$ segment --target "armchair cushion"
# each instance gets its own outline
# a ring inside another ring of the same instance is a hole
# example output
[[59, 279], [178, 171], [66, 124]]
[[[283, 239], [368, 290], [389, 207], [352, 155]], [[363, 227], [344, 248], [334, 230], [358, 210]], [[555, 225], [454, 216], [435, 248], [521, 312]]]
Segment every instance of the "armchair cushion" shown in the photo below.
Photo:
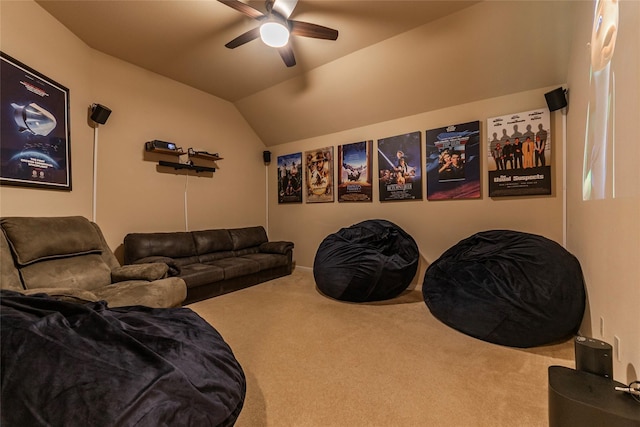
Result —
[[111, 284], [111, 270], [104, 262], [100, 254], [89, 254], [58, 259], [52, 259], [45, 262], [39, 262], [22, 267], [20, 271], [24, 285], [26, 289], [47, 288], [72, 288], [90, 290]]
[[173, 258], [162, 256], [151, 256], [140, 259], [136, 261], [132, 265], [138, 264], [157, 263], [162, 263], [167, 265], [168, 269], [168, 276], [178, 276], [181, 272], [181, 268], [178, 264]]
[[8, 217], [2, 219], [2, 227], [6, 234], [8, 241], [14, 252], [16, 261], [19, 265], [23, 266], [47, 259], [53, 259], [75, 255], [101, 253], [102, 249], [100, 237], [89, 221], [82, 217], [59, 217], [54, 221], [46, 217]]
[[141, 263], [143, 264], [138, 264], [122, 266], [111, 270], [111, 278], [113, 283], [122, 282], [128, 280], [142, 280], [153, 281], [167, 277], [167, 273], [169, 269], [168, 265], [164, 263]]

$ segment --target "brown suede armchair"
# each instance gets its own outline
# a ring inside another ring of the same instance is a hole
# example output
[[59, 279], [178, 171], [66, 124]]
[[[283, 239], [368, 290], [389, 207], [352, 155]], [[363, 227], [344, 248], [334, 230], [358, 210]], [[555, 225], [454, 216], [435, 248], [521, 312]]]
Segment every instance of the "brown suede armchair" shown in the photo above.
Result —
[[178, 277], [168, 277], [168, 266], [163, 263], [152, 263], [121, 266], [108, 246], [98, 225], [80, 216], [68, 217], [8, 217], [0, 219], [0, 289], [14, 290], [26, 294], [45, 293], [53, 297], [81, 302], [104, 300], [112, 307], [139, 305], [160, 308], [180, 306], [186, 297], [186, 283]]

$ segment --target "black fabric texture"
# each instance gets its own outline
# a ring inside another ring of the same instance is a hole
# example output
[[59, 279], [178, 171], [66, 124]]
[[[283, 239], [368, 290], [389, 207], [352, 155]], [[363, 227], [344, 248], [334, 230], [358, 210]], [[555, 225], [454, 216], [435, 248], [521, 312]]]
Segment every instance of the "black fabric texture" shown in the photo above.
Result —
[[551, 343], [567, 337], [577, 332], [584, 314], [586, 298], [582, 271], [578, 260], [560, 245], [542, 236], [508, 230], [491, 230], [478, 233], [459, 242], [443, 253], [426, 271], [423, 284], [424, 301], [433, 315], [444, 323], [468, 335], [485, 341], [507, 346], [526, 348]]
[[397, 225], [387, 220], [375, 219], [361, 222], [329, 235], [322, 241], [316, 253], [313, 267], [314, 277], [318, 288], [323, 294], [339, 300], [355, 302], [379, 301], [393, 298], [401, 294], [409, 286], [417, 271], [419, 256], [418, 248], [414, 239]]
[[1, 291], [1, 423], [3, 427], [24, 426], [233, 426], [243, 406], [246, 390], [245, 374], [230, 348], [217, 331], [191, 310], [186, 308], [154, 309], [140, 306], [108, 308], [104, 302], [78, 304], [55, 300], [43, 294], [27, 296], [11, 291]]

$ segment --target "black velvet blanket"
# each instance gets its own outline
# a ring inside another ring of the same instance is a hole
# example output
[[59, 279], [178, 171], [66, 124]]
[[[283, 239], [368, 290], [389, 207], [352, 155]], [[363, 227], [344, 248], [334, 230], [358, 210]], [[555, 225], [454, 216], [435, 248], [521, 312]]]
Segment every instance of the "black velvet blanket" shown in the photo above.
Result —
[[104, 302], [80, 304], [56, 300], [44, 295], [26, 296], [10, 291], [0, 293], [1, 311], [1, 423], [3, 427], [20, 426], [230, 426], [234, 424], [243, 406], [246, 389], [245, 375], [229, 347], [217, 331], [191, 310], [186, 308], [154, 309], [138, 306], [109, 309]]

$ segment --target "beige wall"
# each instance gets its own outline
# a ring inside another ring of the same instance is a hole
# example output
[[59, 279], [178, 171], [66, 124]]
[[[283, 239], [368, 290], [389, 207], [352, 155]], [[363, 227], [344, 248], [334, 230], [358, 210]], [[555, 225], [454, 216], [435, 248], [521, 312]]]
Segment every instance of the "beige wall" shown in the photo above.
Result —
[[[625, 384], [640, 377], [640, 319], [638, 312], [640, 301], [640, 170], [638, 163], [640, 152], [637, 129], [640, 118], [640, 57], [638, 45], [640, 38], [640, 1], [620, 1], [619, 32], [614, 54], [615, 88], [612, 104], [615, 120], [615, 172], [606, 180], [611, 185], [615, 177], [617, 192], [615, 197], [610, 194], [603, 199], [583, 200], [582, 181], [588, 104], [594, 104], [589, 83], [591, 27], [593, 20], [593, 2], [574, 3], [574, 34], [568, 81], [570, 103], [567, 116], [568, 147], [567, 151], [568, 217], [567, 246], [580, 260], [585, 277], [589, 303], [582, 327], [583, 333], [614, 345], [614, 335], [620, 338], [620, 361], [614, 356], [614, 377]], [[600, 329], [600, 318], [604, 318], [604, 334]]]
[[[504, 228], [540, 234], [561, 243], [563, 237], [562, 204], [562, 131], [558, 113], [552, 113], [553, 161], [552, 173], [553, 192], [552, 196], [491, 198], [487, 196], [488, 181], [484, 131], [486, 118], [545, 107], [544, 93], [553, 88], [544, 88], [429, 112], [383, 123], [278, 146], [273, 149], [274, 159], [281, 155], [333, 146], [336, 154], [338, 145], [373, 139], [375, 152], [378, 139], [415, 131], [422, 132], [422, 154], [421, 165], [425, 165], [425, 131], [453, 124], [481, 120], [482, 195], [480, 199], [444, 201], [427, 201], [424, 188], [422, 201], [379, 202], [377, 179], [374, 183], [373, 203], [277, 204], [277, 164], [274, 160], [269, 168], [269, 229], [272, 236], [295, 240], [296, 265], [311, 268], [319, 243], [329, 234], [363, 220], [378, 218], [390, 220], [412, 235], [417, 242], [422, 256], [420, 273], [415, 281], [421, 283], [424, 269], [448, 248], [462, 239], [478, 231]], [[373, 155], [373, 171], [378, 170], [377, 155]]]
[[[553, 86], [484, 100], [273, 147], [273, 163], [265, 170], [260, 152], [265, 148], [232, 105], [90, 49], [32, 1], [0, 1], [0, 49], [70, 88], [73, 191], [64, 192], [8, 187], [0, 187], [0, 215], [92, 215], [92, 168], [93, 130], [87, 123], [87, 106], [98, 101], [114, 110], [107, 124], [99, 128], [98, 201], [97, 222], [101, 225], [112, 248], [117, 249], [127, 231], [166, 231], [201, 228], [265, 224], [265, 186], [268, 182], [268, 223], [270, 238], [294, 240], [297, 266], [311, 267], [317, 246], [327, 234], [367, 218], [385, 218], [397, 223], [416, 238], [423, 257], [416, 285], [422, 280], [425, 267], [455, 242], [477, 231], [494, 228], [508, 228], [537, 233], [562, 243], [563, 234], [562, 171], [562, 113], [553, 113], [553, 196], [491, 199], [487, 195], [486, 158], [482, 170], [482, 199], [432, 202], [427, 201], [350, 204], [278, 205], [276, 197], [276, 160], [278, 155], [419, 131], [427, 129], [541, 107], [544, 93]], [[590, 302], [581, 332], [612, 343], [614, 334], [621, 339], [621, 361], [615, 361], [614, 374], [623, 383], [637, 378], [640, 370], [640, 322], [636, 316], [640, 295], [640, 221], [640, 197], [636, 196], [587, 203], [582, 200], [582, 159], [584, 144], [585, 113], [589, 95], [587, 43], [589, 37], [592, 2], [572, 2], [575, 30], [568, 81], [570, 105], [567, 116], [568, 151], [567, 184], [567, 248], [578, 257], [584, 269]], [[211, 178], [158, 172], [154, 157], [143, 151], [143, 143], [150, 139], [172, 140], [181, 145], [221, 153], [220, 169]], [[628, 101], [618, 107], [621, 136], [632, 133], [640, 117], [638, 105]], [[622, 1], [624, 25], [638, 41], [640, 2]], [[638, 46], [626, 45], [627, 73], [620, 73], [622, 92], [638, 74]], [[636, 135], [619, 139], [621, 149], [630, 158], [639, 158]], [[637, 164], [625, 178], [638, 185]], [[605, 334], [599, 336], [599, 317], [605, 318]], [[350, 114], [333, 104], [331, 114]], [[631, 92], [630, 96], [640, 100], [640, 93]], [[185, 188], [188, 216], [185, 221]], [[314, 82], [323, 81], [316, 73]]]
[[[106, 124], [98, 128], [97, 207], [96, 220], [103, 230], [110, 246], [116, 251], [128, 232], [165, 231], [246, 226], [265, 224], [265, 168], [262, 158], [264, 146], [232, 104], [88, 48], [34, 2], [3, 2], [1, 6], [1, 47], [3, 51], [70, 89], [71, 113], [71, 151], [73, 192], [64, 192], [3, 186], [0, 190], [2, 216], [20, 215], [43, 216], [80, 215], [92, 219], [92, 190], [94, 133], [87, 120], [87, 109], [91, 103], [102, 103], [113, 111]], [[172, 141], [183, 147], [219, 153], [224, 159], [216, 163], [219, 169], [213, 174], [177, 173], [172, 169], [158, 169], [157, 160], [177, 161], [176, 157], [153, 155], [144, 151], [144, 142], [154, 139]]]

